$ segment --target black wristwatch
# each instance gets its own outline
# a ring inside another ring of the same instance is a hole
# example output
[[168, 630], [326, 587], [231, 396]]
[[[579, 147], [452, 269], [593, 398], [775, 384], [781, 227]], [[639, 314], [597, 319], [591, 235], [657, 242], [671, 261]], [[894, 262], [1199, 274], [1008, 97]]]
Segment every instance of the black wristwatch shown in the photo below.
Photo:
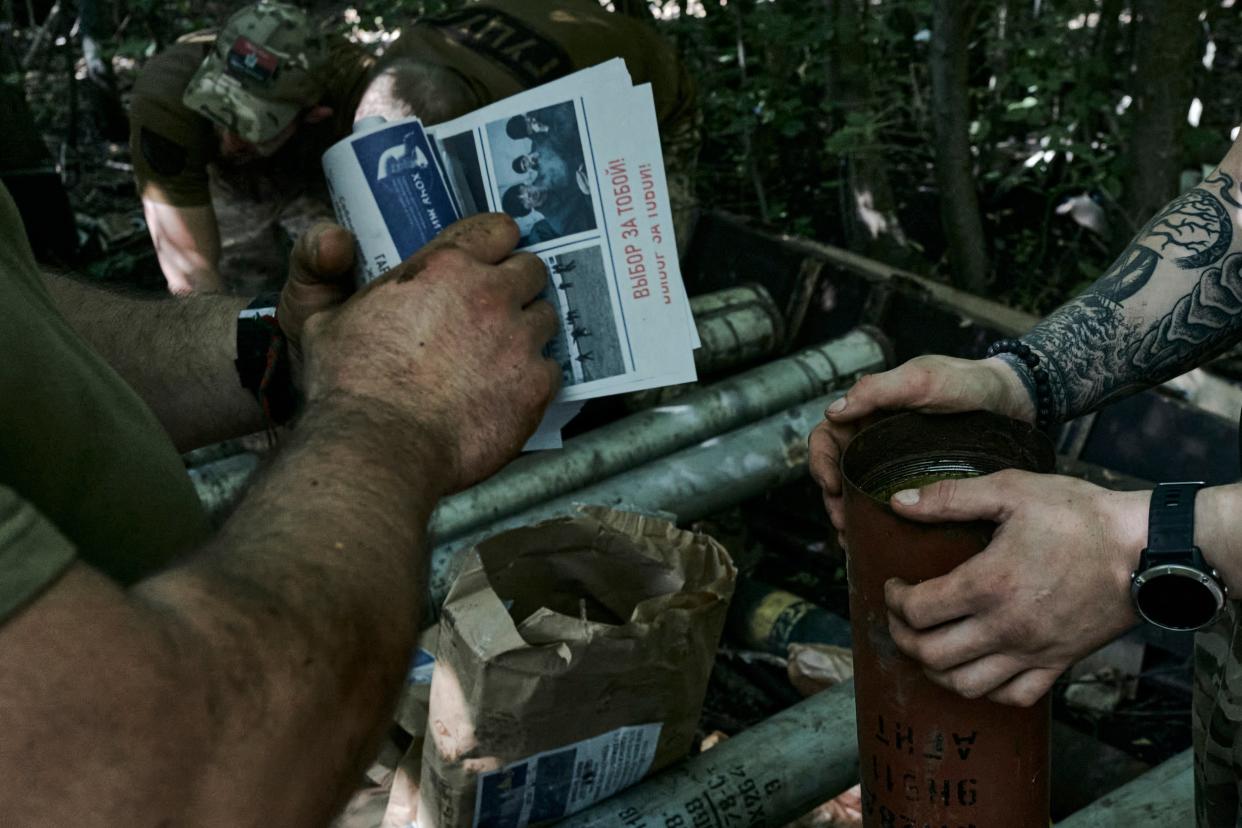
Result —
[[283, 425], [292, 418], [296, 407], [286, 337], [276, 315], [280, 294], [273, 292], [259, 295], [238, 315], [236, 334], [236, 357], [235, 362], [240, 384], [254, 395], [271, 425]]
[[1148, 622], [1169, 630], [1190, 631], [1201, 629], [1214, 622], [1224, 607], [1229, 593], [1218, 573], [1207, 564], [1200, 549], [1194, 544], [1194, 509], [1196, 492], [1205, 485], [1201, 482], [1160, 483], [1153, 491], [1150, 504], [1148, 545], [1142, 552], [1139, 565], [1131, 577], [1131, 594], [1137, 613]]

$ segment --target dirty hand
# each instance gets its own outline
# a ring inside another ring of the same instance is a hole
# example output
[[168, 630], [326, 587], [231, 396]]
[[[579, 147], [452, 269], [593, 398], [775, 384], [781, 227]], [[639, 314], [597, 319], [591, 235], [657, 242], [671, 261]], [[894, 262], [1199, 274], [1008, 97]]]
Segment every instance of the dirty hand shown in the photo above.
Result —
[[297, 239], [291, 254], [288, 277], [281, 291], [277, 313], [281, 328], [287, 337], [295, 365], [300, 364], [302, 334], [307, 319], [320, 311], [338, 306], [352, 294], [354, 289], [354, 243], [352, 235], [344, 228], [328, 222], [319, 222]]
[[439, 471], [445, 492], [459, 489], [491, 474], [515, 454], [535, 428], [559, 385], [559, 367], [541, 354], [558, 326], [552, 305], [535, 299], [547, 284], [544, 263], [531, 253], [511, 254], [520, 236], [514, 221], [506, 216], [486, 213], [455, 223], [409, 259], [360, 291], [338, 309], [311, 315], [305, 328], [306, 361], [304, 383], [308, 404], [346, 405], [363, 416], [395, 426], [395, 431], [443, 452], [445, 466]]
[[810, 472], [822, 489], [825, 506], [838, 533], [843, 530], [842, 482], [839, 469], [840, 455], [848, 441], [861, 427], [863, 419], [879, 411], [910, 410], [925, 413], [946, 413], [982, 410], [1034, 422], [1034, 406], [1022, 381], [1011, 367], [999, 358], [970, 360], [941, 356], [921, 356], [887, 372], [865, 376], [825, 412], [826, 419], [815, 428], [810, 437]]
[[950, 480], [895, 494], [890, 504], [902, 517], [927, 522], [990, 520], [998, 524], [988, 547], [946, 575], [913, 586], [893, 578], [885, 586], [890, 634], [900, 650], [923, 664], [930, 680], [971, 699], [984, 696], [1001, 703], [1029, 706], [1043, 696], [1064, 669], [1138, 622], [1130, 602], [1130, 577], [1145, 543], [1149, 492], [1113, 492], [1073, 478], [1010, 470], [974, 479]]

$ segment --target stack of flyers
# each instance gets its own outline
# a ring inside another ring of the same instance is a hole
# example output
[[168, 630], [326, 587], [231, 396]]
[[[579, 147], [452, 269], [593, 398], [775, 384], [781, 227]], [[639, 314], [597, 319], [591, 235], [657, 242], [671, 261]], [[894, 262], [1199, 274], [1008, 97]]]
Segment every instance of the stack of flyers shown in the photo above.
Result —
[[516, 219], [522, 235], [519, 248], [536, 254], [546, 263], [550, 279], [543, 297], [555, 306], [562, 326], [548, 353], [560, 365], [564, 386], [528, 449], [558, 447], [560, 430], [587, 399], [695, 381], [693, 350], [700, 345], [679, 268], [654, 103], [650, 85], [633, 86], [623, 61], [616, 59], [506, 99], [454, 120], [425, 129], [417, 119], [357, 125], [356, 132], [327, 151], [322, 159], [338, 220], [358, 237], [361, 277], [369, 282], [411, 254], [458, 217], [486, 211], [504, 211]]

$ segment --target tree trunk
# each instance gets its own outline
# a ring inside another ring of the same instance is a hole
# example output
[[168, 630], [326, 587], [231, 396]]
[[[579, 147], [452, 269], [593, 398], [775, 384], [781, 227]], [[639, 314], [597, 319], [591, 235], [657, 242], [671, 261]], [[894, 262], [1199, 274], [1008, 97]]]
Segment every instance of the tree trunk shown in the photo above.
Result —
[[1178, 194], [1183, 132], [1192, 95], [1192, 69], [1197, 57], [1199, 3], [1158, 0], [1136, 0], [1134, 7], [1138, 15], [1134, 59], [1135, 69], [1130, 92], [1133, 100], [1130, 110], [1132, 125], [1128, 150], [1129, 170], [1125, 183], [1124, 208], [1133, 230], [1140, 227]]
[[1116, 53], [1120, 30], [1120, 14], [1124, 7], [1124, 0], [1100, 0], [1100, 16], [1094, 39], [1094, 53], [1103, 58], [1105, 62], [1111, 61]]
[[[748, 117], [743, 127], [741, 135], [743, 153], [750, 175], [755, 195], [760, 218], [766, 224], [771, 220], [767, 204], [766, 192], [753, 140], [754, 122]], [[739, 90], [743, 98], [749, 94], [749, 86], [746, 49], [744, 38], [745, 29], [742, 4], [739, 0], [734, 0], [731, 7], [734, 16], [736, 40], [735, 44], [737, 63], [739, 74]], [[754, 11], [752, 6], [748, 11]]]
[[[1100, 0], [1100, 18], [1088, 52], [1085, 56], [1079, 82], [1089, 89], [1111, 92], [1118, 88], [1117, 81], [1119, 74], [1116, 68], [1124, 58], [1118, 56], [1118, 48], [1121, 41], [1120, 16], [1125, 0]], [[1112, 122], [1112, 100], [1109, 108], [1094, 107], [1077, 115], [1076, 119], [1079, 123], [1079, 137], [1086, 143], [1096, 140], [1098, 135], [1109, 131]], [[1126, 73], [1122, 72], [1119, 77], [1124, 78]]]
[[988, 52], [988, 62], [991, 70], [997, 81], [993, 94], [993, 98], [1004, 99], [1007, 93], [1006, 84], [1009, 78], [1010, 51], [1023, 35], [1018, 28], [1018, 14], [1015, 8], [1020, 4], [1020, 0], [1002, 0], [996, 3], [992, 18], [992, 35]]
[[935, 165], [941, 203], [941, 219], [946, 238], [954, 285], [978, 293], [986, 288], [988, 281], [988, 260], [974, 175], [969, 132], [969, 103], [967, 83], [967, 65], [970, 21], [974, 18], [976, 0], [934, 0], [930, 65], [935, 133]]
[[630, 16], [648, 23], [652, 23], [654, 19], [652, 11], [646, 0], [614, 0], [614, 7], [617, 12], [626, 16]]
[[[876, 147], [860, 146], [845, 156], [841, 210], [845, 242], [848, 248], [898, 267], [908, 268], [915, 265], [915, 258], [897, 215], [895, 198], [882, 153]], [[843, 127], [850, 114], [868, 114], [872, 108], [872, 88], [858, 0], [824, 0], [824, 8], [833, 19], [834, 47], [826, 59], [828, 99], [834, 128]]]

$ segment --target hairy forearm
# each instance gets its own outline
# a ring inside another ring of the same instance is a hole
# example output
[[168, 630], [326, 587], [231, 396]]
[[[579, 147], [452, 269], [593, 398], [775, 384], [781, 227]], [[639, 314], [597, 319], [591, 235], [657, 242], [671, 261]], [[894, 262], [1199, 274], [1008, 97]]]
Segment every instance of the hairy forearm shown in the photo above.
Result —
[[1053, 313], [1024, 337], [1049, 369], [1055, 419], [1065, 419], [1091, 411], [1119, 397], [1159, 383], [1195, 367], [1235, 343], [1242, 334], [1242, 197], [1237, 182], [1242, 162], [1235, 149], [1216, 172], [1198, 186], [1173, 201], [1144, 227], [1110, 269], [1081, 295]]
[[[1195, 499], [1194, 542], [1202, 551], [1205, 561], [1218, 572], [1234, 599], [1242, 594], [1242, 483], [1203, 488]], [[1113, 522], [1116, 527], [1113, 536], [1120, 550], [1121, 558], [1130, 570], [1137, 568], [1142, 550], [1147, 544], [1149, 491], [1110, 493], [1110, 497], [1120, 505], [1113, 511], [1121, 517]]]
[[218, 712], [211, 724], [212, 742], [204, 747], [207, 771], [199, 778], [188, 817], [200, 824], [257, 824], [255, 805], [289, 825], [322, 824], [370, 756], [408, 664], [425, 583], [424, 528], [439, 491], [432, 470], [442, 466], [434, 448], [422, 444], [408, 423], [344, 406], [314, 409], [299, 423], [288, 445], [215, 540], [192, 561], [136, 588], [135, 597], [165, 611], [181, 653], [192, 653], [199, 664], [206, 709]]
[[158, 259], [170, 293], [178, 295], [186, 295], [194, 293], [206, 293], [223, 292], [226, 286], [216, 264], [200, 258], [165, 252], [161, 252]]
[[181, 451], [261, 429], [262, 414], [252, 395], [240, 385], [234, 363], [236, 355], [236, 317], [248, 300], [217, 295], [177, 297], [132, 296], [100, 289], [65, 276], [45, 275], [45, 280], [56, 304], [75, 330], [100, 353], [153, 410]]
[[177, 294], [197, 292], [214, 292], [223, 290], [224, 282], [219, 270], [221, 251], [221, 242], [218, 224], [213, 207], [209, 204], [197, 206], [179, 207], [165, 203], [144, 193], [142, 201], [145, 215], [161, 269], [164, 274], [170, 291]]

